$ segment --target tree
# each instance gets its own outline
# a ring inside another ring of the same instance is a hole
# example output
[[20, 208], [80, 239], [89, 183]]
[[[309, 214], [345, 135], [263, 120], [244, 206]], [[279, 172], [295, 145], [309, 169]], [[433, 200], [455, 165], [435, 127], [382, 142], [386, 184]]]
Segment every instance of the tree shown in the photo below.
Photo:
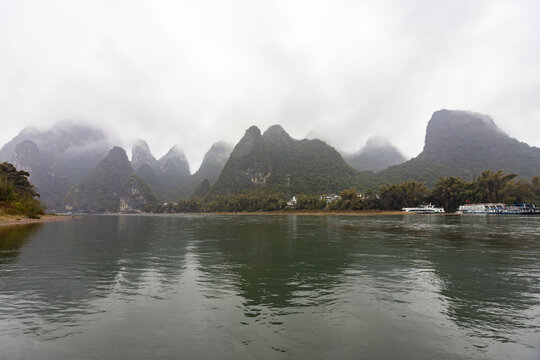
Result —
[[451, 177], [439, 178], [439, 181], [435, 185], [431, 193], [430, 197], [434, 203], [443, 207], [448, 212], [454, 212], [458, 209], [460, 205], [464, 203], [467, 197], [467, 182], [458, 177]]
[[25, 171], [19, 171], [10, 163], [5, 162], [0, 164], [0, 205], [4, 208], [7, 213], [16, 214], [23, 214], [34, 219], [45, 212], [40, 202], [35, 198], [40, 196], [35, 190], [33, 185], [28, 181], [29, 173]]
[[508, 183], [518, 175], [514, 174], [505, 174], [501, 171], [494, 172], [490, 170], [486, 170], [474, 181], [477, 191], [477, 200], [483, 202], [499, 202], [504, 201], [505, 194], [504, 194]]
[[508, 204], [514, 203], [518, 203], [531, 202], [535, 200], [535, 193], [533, 185], [529, 181], [522, 179], [517, 180], [512, 180], [507, 183], [504, 194], [505, 196], [505, 202]]
[[[20, 198], [31, 197], [31, 198], [40, 196], [35, 190], [33, 185], [29, 182], [28, 178], [30, 174], [23, 170], [18, 171], [12, 164], [6, 162], [0, 163], [0, 187], [2, 187], [2, 191], [7, 194], [3, 196], [9, 196], [7, 195], [13, 196], [12, 192]], [[0, 198], [1, 201], [7, 201], [1, 198]]]
[[380, 205], [382, 209], [391, 210], [399, 210], [404, 207], [411, 207], [420, 205], [425, 200], [427, 193], [427, 188], [423, 182], [420, 183], [412, 181], [408, 181], [398, 184], [386, 185], [382, 187], [379, 192], [380, 196]]

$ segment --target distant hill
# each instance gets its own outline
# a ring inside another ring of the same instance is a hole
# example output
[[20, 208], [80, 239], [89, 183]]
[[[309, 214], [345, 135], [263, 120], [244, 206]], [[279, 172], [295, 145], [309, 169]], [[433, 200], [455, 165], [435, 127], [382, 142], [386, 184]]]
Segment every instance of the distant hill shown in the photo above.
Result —
[[32, 127], [26, 128], [0, 149], [0, 161], [7, 161], [15, 164], [17, 168], [24, 169], [30, 173], [30, 180], [41, 195], [41, 199], [49, 209], [61, 209], [63, 205], [63, 199], [73, 185], [77, 183], [95, 167], [106, 154], [111, 145], [108, 137], [102, 131], [88, 125], [65, 121], [55, 124], [51, 129], [42, 131]]
[[96, 167], [92, 172], [82, 179], [80, 183], [71, 190], [66, 201], [66, 208], [69, 210], [80, 210], [101, 212], [107, 211], [114, 212], [119, 210], [120, 202], [120, 197], [124, 185], [133, 173], [133, 170], [127, 157], [125, 150], [119, 147], [113, 147], [108, 154]]
[[391, 167], [376, 174], [379, 182], [388, 183], [394, 183], [409, 180], [424, 181], [429, 185], [433, 185], [439, 177], [448, 176], [460, 176], [469, 180], [478, 175], [484, 170], [502, 171], [506, 173], [515, 173], [522, 177], [528, 177], [540, 174], [540, 149], [519, 141], [505, 134], [494, 122], [489, 116], [465, 111], [447, 110], [440, 110], [433, 114], [427, 126], [424, 149], [418, 156], [402, 164]]
[[131, 164], [136, 173], [150, 188], [160, 202], [173, 202], [190, 197], [193, 190], [190, 181], [191, 174], [190, 173], [188, 160], [180, 149], [176, 146], [172, 147], [167, 154], [158, 160], [153, 156], [147, 143], [143, 140], [137, 140], [132, 147], [132, 157]]
[[381, 171], [393, 165], [397, 165], [406, 161], [406, 159], [397, 148], [392, 145], [387, 139], [372, 137], [367, 140], [367, 141], [364, 147], [354, 154], [343, 154], [345, 161], [352, 167], [360, 171]]
[[345, 163], [341, 155], [333, 148], [320, 140], [296, 140], [290, 137], [280, 125], [273, 125], [263, 135], [255, 125], [247, 129], [244, 136], [235, 147], [217, 181], [212, 188], [211, 194], [217, 194], [236, 193], [245, 190], [261, 189], [271, 192], [287, 192], [287, 179], [290, 178], [291, 192], [296, 193], [316, 193], [335, 192], [350, 186], [355, 183], [358, 172]]
[[205, 179], [207, 179], [210, 185], [214, 184], [217, 180], [227, 161], [233, 149], [233, 145], [223, 142], [217, 142], [212, 145], [205, 155], [201, 165], [197, 171], [193, 176], [193, 183], [200, 184]]
[[142, 165], [146, 164], [154, 170], [158, 168], [158, 162], [152, 154], [148, 145], [144, 140], [136, 140], [132, 147], [132, 153], [131, 166], [136, 172]]
[[160, 202], [175, 202], [186, 199], [192, 196], [197, 188], [206, 180], [211, 184], [215, 183], [225, 164], [232, 150], [232, 146], [223, 142], [214, 143], [205, 155], [201, 166], [195, 174], [191, 175], [189, 163], [183, 152], [176, 146], [172, 147], [167, 154], [158, 160], [153, 156], [147, 143], [142, 140], [138, 140], [134, 145], [132, 149], [132, 159], [131, 164], [137, 175], [147, 184]]
[[[89, 126], [61, 122], [45, 132], [28, 127], [0, 149], [0, 161], [9, 161], [19, 169], [27, 170], [41, 197], [49, 209], [64, 209], [66, 204], [73, 209], [96, 211], [118, 211], [122, 197], [125, 211], [139, 210], [152, 202], [175, 202], [195, 196], [199, 197], [259, 190], [270, 193], [286, 193], [290, 188], [291, 194], [318, 194], [336, 192], [353, 187], [360, 191], [379, 189], [381, 185], [402, 182], [407, 180], [424, 181], [429, 186], [435, 184], [441, 176], [461, 176], [468, 181], [485, 170], [501, 171], [525, 177], [540, 175], [540, 149], [528, 145], [508, 136], [486, 115], [463, 111], [440, 110], [434, 113], [428, 123], [423, 151], [417, 157], [378, 172], [357, 170], [351, 167], [336, 150], [321, 140], [294, 139], [279, 125], [270, 126], [263, 134], [255, 125], [248, 129], [235, 147], [222, 143], [212, 145], [196, 173], [191, 175], [188, 161], [179, 147], [174, 147], [162, 158], [156, 160], [145, 141], [140, 140], [133, 145], [131, 163], [124, 150], [117, 147], [110, 150], [109, 139], [104, 133]], [[391, 144], [371, 139], [357, 154], [347, 156], [348, 161], [359, 169], [376, 170], [404, 159]]]

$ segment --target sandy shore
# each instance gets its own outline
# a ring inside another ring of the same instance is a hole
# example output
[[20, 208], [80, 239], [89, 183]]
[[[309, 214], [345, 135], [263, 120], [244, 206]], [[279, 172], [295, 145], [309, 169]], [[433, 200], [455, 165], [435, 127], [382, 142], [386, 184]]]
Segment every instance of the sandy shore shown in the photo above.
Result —
[[42, 223], [59, 221], [63, 221], [74, 218], [73, 216], [57, 215], [43, 215], [38, 219], [34, 219], [26, 218], [21, 216], [5, 215], [0, 215], [0, 226], [19, 225], [27, 224]]

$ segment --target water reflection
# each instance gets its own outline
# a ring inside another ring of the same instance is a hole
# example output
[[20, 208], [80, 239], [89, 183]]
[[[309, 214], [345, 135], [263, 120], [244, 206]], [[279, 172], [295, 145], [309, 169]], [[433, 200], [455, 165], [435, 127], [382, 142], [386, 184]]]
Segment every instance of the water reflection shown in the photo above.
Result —
[[[430, 255], [436, 272], [443, 281], [441, 293], [448, 300], [447, 315], [459, 326], [468, 330], [471, 335], [505, 341], [517, 341], [516, 336], [520, 330], [535, 327], [534, 323], [530, 318], [529, 310], [538, 310], [539, 302], [540, 284], [538, 280], [538, 262], [540, 258], [539, 235], [532, 235], [530, 219], [518, 219], [508, 223], [505, 218], [497, 221], [486, 217], [476, 220], [455, 218], [451, 222], [462, 229], [437, 240], [440, 246], [434, 247]], [[490, 223], [489, 232], [484, 228], [479, 228], [477, 221]]]
[[[1, 234], [0, 256], [0, 302], [0, 347], [28, 334], [41, 341], [47, 340], [76, 349], [85, 344], [84, 334], [92, 334], [107, 343], [109, 337], [119, 337], [135, 349], [148, 348], [171, 349], [170, 354], [187, 353], [219, 357], [223, 348], [253, 357], [262, 352], [270, 359], [285, 350], [288, 357], [312, 357], [322, 353], [352, 357], [358, 354], [399, 356], [404, 347], [417, 349], [414, 358], [469, 358], [484, 350], [491, 359], [493, 344], [509, 346], [504, 354], [524, 354], [523, 348], [534, 349], [540, 315], [540, 238], [532, 219], [440, 216], [373, 216], [351, 217], [253, 216], [95, 216], [73, 222], [45, 224], [41, 227], [26, 227], [16, 235]], [[2, 342], [2, 335], [8, 333], [9, 341]], [[152, 328], [158, 336], [142, 329]]]
[[22, 246], [26, 244], [30, 236], [36, 232], [40, 228], [41, 224], [30, 224], [23, 226], [8, 226], [0, 227], [0, 264], [16, 261], [20, 253]]
[[[403, 264], [402, 269], [396, 273], [389, 270], [381, 271], [380, 266], [372, 264], [370, 270], [378, 269], [373, 275], [387, 285], [380, 288], [390, 291], [408, 291], [406, 278], [417, 269], [430, 274], [431, 291], [437, 292], [443, 300], [441, 311], [458, 326], [466, 330], [471, 336], [508, 342], [517, 341], [523, 329], [538, 331], [538, 325], [529, 315], [538, 312], [540, 288], [538, 267], [540, 258], [540, 236], [537, 231], [536, 219], [524, 218], [431, 216], [433, 217], [404, 217], [402, 223], [396, 222], [394, 226], [384, 226], [385, 240], [378, 242], [381, 254], [395, 256], [394, 265]], [[395, 293], [390, 296], [393, 301], [396, 297]]]
[[247, 316], [251, 317], [256, 316], [258, 307], [268, 307], [275, 309], [307, 306], [332, 301], [332, 291], [342, 280], [342, 275], [350, 261], [348, 248], [339, 242], [340, 234], [339, 229], [332, 229], [332, 225], [324, 222], [304, 222], [297, 224], [296, 216], [290, 216], [278, 221], [270, 221], [263, 217], [249, 217], [242, 219], [224, 219], [220, 222], [210, 218], [197, 228], [198, 232], [194, 236], [205, 238], [204, 246], [199, 246], [196, 251], [205, 287], [214, 288], [227, 284], [234, 287], [239, 295], [243, 298]]
[[[182, 241], [182, 235], [172, 231], [173, 223], [147, 218], [103, 217], [89, 217], [75, 222], [46, 224], [27, 245], [16, 261], [9, 266], [0, 267], [0, 287], [3, 301], [10, 304], [0, 311], [0, 319], [16, 319], [33, 326], [23, 328], [40, 336], [53, 338], [66, 336], [74, 330], [68, 328], [76, 324], [80, 316], [103, 312], [102, 304], [95, 302], [100, 299], [115, 299], [128, 302], [133, 301], [138, 296], [147, 296], [158, 299], [163, 299], [174, 290], [173, 286], [183, 270], [186, 243]], [[30, 234], [35, 228], [22, 227], [15, 238], [22, 246], [24, 234]], [[59, 332], [57, 323], [64, 323], [65, 327]]]

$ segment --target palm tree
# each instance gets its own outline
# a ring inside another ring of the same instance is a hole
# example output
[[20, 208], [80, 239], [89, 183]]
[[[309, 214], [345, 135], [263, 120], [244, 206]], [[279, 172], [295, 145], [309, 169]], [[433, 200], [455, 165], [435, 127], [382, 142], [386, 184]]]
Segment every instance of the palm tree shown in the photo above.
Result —
[[453, 212], [457, 210], [459, 206], [465, 202], [466, 198], [466, 193], [467, 183], [459, 177], [451, 177], [439, 178], [439, 181], [435, 185], [433, 191], [432, 189], [431, 197], [436, 204], [443, 206], [447, 212]]
[[476, 180], [475, 182], [477, 190], [478, 200], [485, 202], [499, 202], [504, 200], [504, 195], [507, 185], [511, 180], [517, 176], [516, 174], [505, 174], [501, 171], [494, 172], [490, 170], [485, 170]]

